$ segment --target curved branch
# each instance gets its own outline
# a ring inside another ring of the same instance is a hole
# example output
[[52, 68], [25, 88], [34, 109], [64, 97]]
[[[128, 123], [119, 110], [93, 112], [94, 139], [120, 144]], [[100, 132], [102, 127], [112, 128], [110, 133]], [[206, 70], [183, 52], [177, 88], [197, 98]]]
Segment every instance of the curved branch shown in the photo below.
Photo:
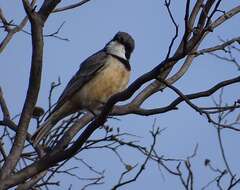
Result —
[[90, 1], [91, 0], [81, 0], [80, 2], [66, 6], [59, 8], [54, 9], [53, 12], [54, 13], [60, 12], [73, 9], [81, 6]]
[[234, 37], [236, 38], [232, 38], [232, 39], [225, 42], [221, 44], [208, 48], [203, 49], [193, 53], [196, 56], [201, 55], [205, 53], [209, 53], [219, 50], [225, 50], [225, 46], [226, 47], [236, 42], [240, 44], [240, 37]]
[[[158, 114], [167, 112], [172, 110], [176, 110], [177, 109], [176, 106], [185, 100], [181, 97], [178, 97], [171, 103], [167, 106], [159, 108], [151, 109], [150, 109], [135, 108], [132, 110], [130, 105], [129, 110], [128, 107], [121, 107], [117, 108], [114, 110], [114, 114], [118, 115], [118, 113], [121, 113], [123, 115], [128, 114], [132, 114], [132, 113], [145, 116]], [[205, 97], [207, 97], [211, 95], [221, 88], [235, 83], [239, 83], [240, 81], [240, 76], [224, 81], [221, 82], [217, 84], [211, 88], [205, 91], [203, 91], [191, 94], [185, 95], [187, 99], [191, 100], [194, 99]]]

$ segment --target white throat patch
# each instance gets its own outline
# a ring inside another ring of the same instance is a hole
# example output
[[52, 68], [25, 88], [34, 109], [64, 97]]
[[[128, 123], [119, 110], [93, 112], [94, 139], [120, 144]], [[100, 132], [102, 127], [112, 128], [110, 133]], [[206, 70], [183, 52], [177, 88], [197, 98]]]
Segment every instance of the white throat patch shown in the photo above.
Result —
[[125, 49], [124, 45], [123, 45], [120, 43], [116, 41], [111, 41], [107, 46], [107, 53], [115, 55], [124, 59], [127, 60], [126, 56], [125, 55]]

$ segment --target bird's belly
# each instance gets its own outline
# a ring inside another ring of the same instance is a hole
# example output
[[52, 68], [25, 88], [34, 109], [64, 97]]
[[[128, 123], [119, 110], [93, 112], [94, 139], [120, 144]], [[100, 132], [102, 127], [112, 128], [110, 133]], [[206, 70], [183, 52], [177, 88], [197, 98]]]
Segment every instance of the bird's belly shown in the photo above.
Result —
[[86, 84], [83, 86], [79, 93], [78, 92], [77, 98], [80, 98], [81, 106], [81, 107], [85, 108], [94, 109], [96, 108], [100, 105], [106, 102], [112, 95], [117, 93], [125, 89], [128, 83], [130, 75], [130, 71], [127, 70], [124, 65], [114, 58], [111, 58], [108, 63], [107, 62], [105, 67], [106, 68], [101, 71], [92, 79]]

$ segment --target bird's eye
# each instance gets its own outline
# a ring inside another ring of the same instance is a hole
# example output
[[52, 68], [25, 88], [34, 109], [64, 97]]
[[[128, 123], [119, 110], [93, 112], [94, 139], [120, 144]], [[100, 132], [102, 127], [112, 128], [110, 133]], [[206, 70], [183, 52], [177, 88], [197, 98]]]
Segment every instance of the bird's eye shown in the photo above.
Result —
[[125, 44], [126, 41], [127, 40], [122, 37], [119, 37], [119, 41], [120, 43]]

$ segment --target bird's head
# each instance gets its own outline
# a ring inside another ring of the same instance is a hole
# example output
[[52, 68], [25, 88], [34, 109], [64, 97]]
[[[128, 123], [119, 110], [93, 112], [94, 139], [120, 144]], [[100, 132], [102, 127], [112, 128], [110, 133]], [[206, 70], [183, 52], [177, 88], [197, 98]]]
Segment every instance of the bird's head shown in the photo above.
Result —
[[113, 38], [106, 46], [106, 51], [111, 54], [113, 54], [127, 60], [129, 60], [132, 52], [133, 52], [135, 45], [134, 39], [127, 33], [125, 32], [118, 32]]

